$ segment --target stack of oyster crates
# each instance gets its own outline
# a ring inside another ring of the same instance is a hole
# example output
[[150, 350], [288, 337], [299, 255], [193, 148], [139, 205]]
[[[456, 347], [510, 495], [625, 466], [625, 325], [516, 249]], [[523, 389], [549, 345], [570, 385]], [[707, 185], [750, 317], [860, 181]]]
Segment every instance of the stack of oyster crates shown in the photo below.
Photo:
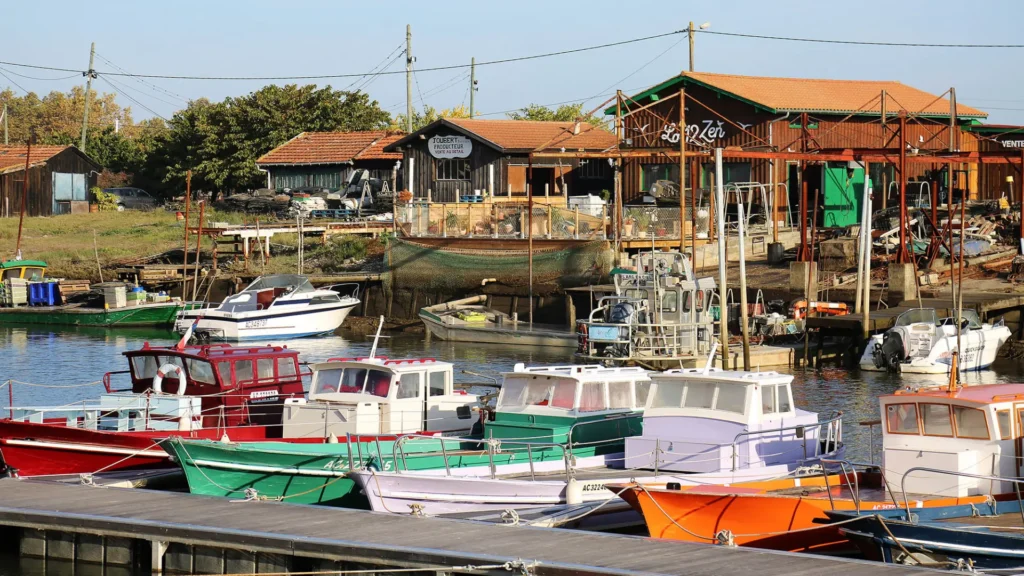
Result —
[[28, 304], [28, 280], [17, 278], [9, 278], [4, 280], [0, 287], [0, 305], [9, 307], [20, 306], [24, 306]]

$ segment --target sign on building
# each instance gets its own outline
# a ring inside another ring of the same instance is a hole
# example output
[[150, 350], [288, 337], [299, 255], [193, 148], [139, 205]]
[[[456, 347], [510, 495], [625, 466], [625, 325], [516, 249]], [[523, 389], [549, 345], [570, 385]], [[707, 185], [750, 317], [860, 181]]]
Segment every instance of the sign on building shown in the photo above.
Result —
[[433, 157], [442, 159], [453, 158], [466, 158], [470, 156], [472, 149], [472, 141], [466, 137], [453, 135], [447, 136], [438, 135], [430, 138], [428, 141], [428, 148], [430, 153]]

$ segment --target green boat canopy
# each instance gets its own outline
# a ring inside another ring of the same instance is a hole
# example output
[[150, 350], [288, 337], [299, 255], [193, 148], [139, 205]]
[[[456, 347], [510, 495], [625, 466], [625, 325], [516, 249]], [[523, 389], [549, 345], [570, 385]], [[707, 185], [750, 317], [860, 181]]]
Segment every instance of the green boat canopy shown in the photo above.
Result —
[[47, 267], [47, 263], [43, 261], [27, 260], [14, 260], [10, 261], [5, 261], [0, 264], [0, 269], [6, 269], [24, 267]]

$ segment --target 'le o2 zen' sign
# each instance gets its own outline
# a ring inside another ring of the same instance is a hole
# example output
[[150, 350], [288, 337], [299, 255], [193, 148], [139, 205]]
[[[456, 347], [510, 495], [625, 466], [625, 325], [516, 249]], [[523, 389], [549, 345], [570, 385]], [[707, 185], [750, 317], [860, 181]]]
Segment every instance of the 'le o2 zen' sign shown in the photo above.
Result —
[[428, 141], [428, 148], [431, 155], [436, 158], [466, 158], [470, 156], [472, 149], [472, 141], [464, 136], [443, 136], [439, 135], [430, 138]]

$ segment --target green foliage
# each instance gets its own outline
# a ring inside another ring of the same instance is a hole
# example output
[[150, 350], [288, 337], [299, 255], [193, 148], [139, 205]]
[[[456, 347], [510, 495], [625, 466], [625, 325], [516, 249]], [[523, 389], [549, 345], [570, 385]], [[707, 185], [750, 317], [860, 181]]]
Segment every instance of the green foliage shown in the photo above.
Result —
[[450, 231], [454, 231], [459, 229], [460, 219], [456, 212], [451, 210], [447, 212], [445, 219], [445, 224], [446, 230]]
[[365, 238], [355, 236], [337, 235], [330, 238], [326, 245], [318, 247], [312, 254], [312, 259], [324, 273], [337, 272], [346, 266], [346, 260], [361, 260], [367, 257], [367, 251], [370, 240]]
[[[449, 109], [444, 109], [438, 110], [431, 106], [425, 105], [422, 113], [414, 108], [412, 127], [414, 132], [442, 118], [469, 118], [469, 110], [464, 106], [459, 106]], [[391, 124], [390, 129], [398, 131], [402, 131], [406, 130], [406, 114], [398, 114]]]
[[587, 122], [608, 131], [609, 125], [607, 120], [589, 113], [583, 108], [584, 102], [575, 104], [564, 104], [555, 109], [540, 105], [533, 104], [514, 112], [508, 113], [509, 118], [515, 120], [550, 121], [556, 121], [571, 122], [576, 121]]
[[118, 199], [114, 194], [104, 192], [100, 187], [93, 187], [90, 191], [95, 199], [100, 211], [117, 211]]

